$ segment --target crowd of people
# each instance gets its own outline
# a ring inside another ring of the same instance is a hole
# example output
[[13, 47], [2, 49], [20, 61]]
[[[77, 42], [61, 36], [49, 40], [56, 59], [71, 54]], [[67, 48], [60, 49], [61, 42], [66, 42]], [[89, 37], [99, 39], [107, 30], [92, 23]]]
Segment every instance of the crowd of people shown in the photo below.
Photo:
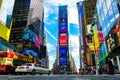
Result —
[[[115, 62], [113, 66], [113, 64], [110, 58], [108, 57], [106, 61], [106, 65], [103, 67], [99, 67], [98, 70], [98, 74], [101, 74], [99, 75], [103, 74], [114, 75], [115, 73], [119, 73], [118, 66]], [[86, 73], [87, 74], [91, 74], [92, 75], [96, 74], [96, 67], [95, 66], [90, 68], [89, 68]]]

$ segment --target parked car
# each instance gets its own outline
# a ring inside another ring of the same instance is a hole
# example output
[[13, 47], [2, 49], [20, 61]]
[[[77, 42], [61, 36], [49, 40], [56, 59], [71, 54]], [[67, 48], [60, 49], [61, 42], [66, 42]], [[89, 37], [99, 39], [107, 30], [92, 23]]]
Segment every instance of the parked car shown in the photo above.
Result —
[[33, 75], [38, 74], [48, 74], [49, 75], [50, 74], [50, 70], [46, 68], [41, 67], [41, 65], [40, 64], [30, 63], [26, 63], [24, 64], [20, 65], [22, 66], [17, 66], [17, 68], [15, 70], [16, 73], [23, 74], [21, 73], [26, 74], [28, 74], [29, 73]]

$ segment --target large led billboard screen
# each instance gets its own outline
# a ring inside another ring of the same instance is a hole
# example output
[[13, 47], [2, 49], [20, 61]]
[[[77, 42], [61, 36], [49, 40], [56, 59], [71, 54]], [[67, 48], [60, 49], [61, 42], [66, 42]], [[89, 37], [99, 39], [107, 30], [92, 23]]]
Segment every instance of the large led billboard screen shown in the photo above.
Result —
[[60, 34], [60, 45], [67, 45], [67, 35], [65, 34]]
[[60, 47], [60, 56], [67, 56], [67, 47]]
[[107, 55], [106, 51], [105, 44], [100, 44], [100, 59], [102, 59], [106, 57]]
[[98, 32], [98, 35], [99, 43], [103, 43], [104, 41], [103, 33], [102, 32]]
[[65, 32], [67, 32], [67, 23], [66, 18], [65, 20], [64, 18], [60, 20], [60, 24], [59, 27], [60, 33]]
[[65, 65], [63, 64], [67, 64], [67, 58], [60, 58], [60, 64]]
[[34, 33], [31, 29], [27, 28], [25, 29], [24, 30], [23, 39], [34, 43], [36, 47], [37, 46], [39, 49], [40, 47], [40, 40], [39, 36], [36, 35], [35, 32]]

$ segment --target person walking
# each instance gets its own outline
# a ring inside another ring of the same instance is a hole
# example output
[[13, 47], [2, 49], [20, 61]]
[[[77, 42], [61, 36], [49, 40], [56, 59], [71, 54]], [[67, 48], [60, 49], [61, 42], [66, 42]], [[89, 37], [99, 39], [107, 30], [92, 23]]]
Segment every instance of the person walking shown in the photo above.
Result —
[[114, 67], [112, 62], [109, 56], [107, 59], [107, 61], [108, 73], [108, 74], [113, 75], [114, 75]]

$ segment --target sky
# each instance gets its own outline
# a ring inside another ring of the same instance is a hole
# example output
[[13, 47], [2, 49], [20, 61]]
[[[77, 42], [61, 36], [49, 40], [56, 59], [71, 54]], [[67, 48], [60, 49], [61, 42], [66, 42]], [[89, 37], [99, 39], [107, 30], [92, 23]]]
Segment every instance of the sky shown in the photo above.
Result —
[[57, 45], [58, 37], [58, 6], [61, 5], [61, 6], [64, 5], [68, 5], [68, 19], [69, 35], [69, 42], [71, 42], [71, 46], [70, 50], [72, 51], [72, 55], [76, 65], [78, 71], [80, 63], [79, 58], [79, 35], [80, 35], [79, 31], [78, 16], [77, 5], [75, 4], [81, 0], [66, 0], [68, 1], [64, 0], [44, 0], [44, 18], [45, 28], [45, 32], [47, 36], [47, 46], [49, 58], [49, 63], [50, 67], [48, 68], [52, 69], [53, 63], [55, 62], [56, 54], [56, 47], [58, 44]]

